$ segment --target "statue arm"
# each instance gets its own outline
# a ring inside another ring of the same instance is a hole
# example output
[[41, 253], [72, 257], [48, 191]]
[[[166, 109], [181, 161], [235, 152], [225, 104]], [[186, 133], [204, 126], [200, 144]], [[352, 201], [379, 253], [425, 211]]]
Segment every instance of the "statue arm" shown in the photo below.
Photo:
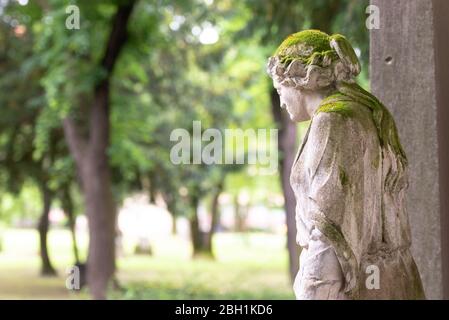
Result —
[[300, 269], [294, 287], [297, 299], [302, 300], [321, 300], [336, 299], [340, 300], [347, 299], [343, 291], [345, 280], [338, 260], [334, 249], [325, 236], [316, 227], [312, 232], [307, 248], [302, 249], [300, 260]]

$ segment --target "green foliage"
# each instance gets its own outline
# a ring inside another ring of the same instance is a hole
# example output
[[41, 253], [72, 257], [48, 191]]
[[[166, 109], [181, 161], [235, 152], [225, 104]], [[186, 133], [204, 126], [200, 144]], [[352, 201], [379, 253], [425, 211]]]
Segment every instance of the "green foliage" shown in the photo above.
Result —
[[[202, 128], [274, 128], [270, 105], [271, 85], [265, 71], [266, 58], [274, 51], [276, 45], [289, 34], [305, 29], [316, 28], [329, 33], [337, 32], [347, 35], [354, 47], [361, 51], [362, 83], [367, 86], [368, 31], [364, 28], [366, 0], [312, 1], [215, 0], [212, 5], [205, 1], [184, 0], [166, 1], [149, 1], [139, 0], [133, 13], [129, 27], [129, 40], [121, 54], [111, 78], [110, 147], [107, 152], [111, 166], [115, 198], [118, 202], [131, 193], [152, 188], [172, 198], [181, 214], [189, 214], [184, 208], [190, 204], [192, 196], [206, 199], [224, 182], [228, 192], [235, 194], [244, 189], [250, 192], [253, 201], [269, 203], [271, 195], [281, 193], [277, 177], [254, 175], [247, 166], [173, 165], [170, 161], [170, 148], [175, 144], [168, 139], [173, 129], [184, 128], [191, 132], [193, 120], [202, 120]], [[40, 209], [23, 208], [23, 197], [39, 204], [37, 188], [31, 197], [20, 195], [43, 183], [56, 193], [65, 188], [72, 190], [76, 183], [74, 163], [64, 139], [62, 120], [70, 114], [87, 133], [89, 109], [93, 102], [93, 90], [98, 82], [106, 76], [106, 71], [99, 67], [111, 27], [111, 20], [117, 8], [118, 0], [99, 1], [79, 0], [75, 2], [81, 13], [81, 27], [78, 31], [65, 28], [65, 7], [73, 1], [51, 0], [47, 1], [30, 1], [25, 7], [11, 0], [4, 12], [27, 31], [19, 37], [11, 23], [0, 22], [0, 88], [5, 94], [0, 96], [2, 115], [0, 119], [0, 181], [5, 209], [2, 218], [29, 210], [34, 217]], [[323, 59], [322, 54], [329, 51], [329, 41], [314, 33], [298, 33], [285, 43], [285, 48], [300, 40], [316, 44], [317, 52], [310, 59]], [[248, 145], [244, 152], [251, 152]]]
[[[0, 120], [0, 220], [11, 224], [20, 219], [36, 220], [41, 211], [41, 190], [45, 185], [58, 198], [67, 189], [74, 199], [76, 211], [82, 211], [73, 158], [65, 142], [62, 120], [70, 115], [80, 127], [83, 135], [88, 136], [89, 113], [95, 87], [105, 76], [110, 76], [110, 146], [107, 152], [112, 170], [113, 191], [117, 203], [136, 191], [159, 191], [175, 215], [191, 215], [195, 201], [206, 202], [224, 184], [227, 192], [234, 196], [244, 191], [250, 195], [250, 202], [279, 207], [276, 200], [281, 193], [278, 176], [257, 176], [248, 166], [198, 165], [173, 165], [170, 160], [170, 149], [174, 143], [168, 139], [173, 129], [184, 128], [191, 133], [193, 120], [202, 120], [202, 128], [230, 128], [253, 129], [274, 127], [270, 106], [271, 85], [265, 71], [266, 59], [287, 35], [306, 29], [319, 29], [329, 34], [338, 32], [346, 35], [360, 56], [363, 67], [361, 77], [363, 87], [368, 87], [368, 31], [364, 25], [367, 0], [298, 1], [222, 0], [209, 1], [195, 0], [148, 1], [138, 0], [128, 28], [129, 38], [111, 76], [99, 67], [117, 4], [124, 0], [49, 0], [45, 1], [30, 1], [23, 7], [16, 1], [9, 1], [0, 17], [0, 80], [2, 116]], [[233, 237], [229, 243], [217, 245], [217, 262], [193, 262], [178, 256], [184, 246], [177, 246], [174, 257], [160, 257], [140, 260], [134, 257], [120, 261], [120, 269], [127, 277], [147, 275], [144, 281], [135, 277], [117, 298], [293, 298], [285, 271], [284, 237], [275, 246], [270, 242], [252, 246], [253, 236], [246, 239]], [[284, 44], [286, 48], [300, 40], [313, 43], [318, 49], [307, 61], [317, 63], [330, 53], [329, 40], [318, 40], [315, 34], [308, 34], [301, 39], [298, 34]], [[76, 30], [65, 29], [66, 7], [75, 3], [81, 11], [81, 28]], [[61, 264], [72, 260], [67, 244], [62, 250], [61, 239], [49, 237], [52, 254]], [[33, 255], [22, 268], [38, 267]], [[155, 244], [162, 253], [168, 250], [165, 240]], [[30, 246], [21, 233], [13, 242]], [[333, 104], [326, 112], [342, 112], [343, 108]], [[392, 128], [386, 117], [380, 125]], [[303, 136], [307, 124], [301, 124], [299, 128]], [[28, 269], [21, 280], [30, 278]], [[395, 140], [394, 130], [386, 131]], [[246, 144], [245, 153], [253, 151]], [[0, 268], [6, 268], [3, 259]]]
[[41, 212], [41, 199], [39, 191], [33, 183], [27, 182], [22, 187], [19, 194], [3, 193], [0, 199], [0, 220], [6, 223], [10, 224], [20, 220], [25, 220], [32, 221], [37, 219]]
[[[280, 39], [298, 30], [315, 27], [327, 32], [335, 31], [347, 34], [362, 51], [362, 60], [367, 46], [367, 33], [363, 32], [364, 14], [364, 2], [336, 1], [338, 5], [323, 1], [311, 2], [297, 1], [239, 1], [219, 0], [210, 5], [201, 1], [192, 6], [190, 1], [138, 2], [129, 27], [129, 41], [118, 62], [111, 83], [111, 145], [108, 152], [113, 170], [114, 189], [118, 201], [131, 192], [145, 188], [149, 179], [151, 185], [162, 192], [169, 192], [180, 201], [179, 189], [185, 187], [192, 194], [199, 194], [207, 197], [229, 172], [229, 168], [220, 166], [173, 166], [169, 160], [169, 150], [173, 144], [168, 138], [174, 128], [191, 129], [193, 120], [202, 120], [202, 128], [269, 128], [273, 126], [269, 106], [269, 82], [264, 70], [266, 58]], [[86, 126], [86, 115], [92, 100], [92, 89], [106, 74], [98, 67], [117, 1], [96, 2], [84, 0], [76, 1], [81, 13], [81, 30], [69, 30], [64, 27], [66, 17], [65, 6], [71, 2], [54, 0], [44, 7], [34, 1], [24, 7], [12, 2], [5, 11], [28, 30], [23, 37], [11, 37], [11, 26], [2, 25], [3, 53], [8, 55], [8, 64], [1, 66], [4, 77], [0, 80], [0, 87], [11, 94], [0, 97], [2, 105], [8, 106], [1, 120], [3, 128], [0, 132], [0, 146], [9, 159], [2, 181], [8, 181], [10, 190], [18, 193], [27, 177], [45, 178], [51, 190], [57, 190], [73, 180], [74, 163], [67, 151], [62, 133], [61, 120], [70, 113], [82, 126]], [[280, 187], [270, 182], [273, 178], [252, 176], [248, 170], [236, 166], [231, 178], [226, 180], [230, 191], [237, 192], [241, 188], [254, 191], [254, 197], [263, 199], [264, 188], [278, 192]], [[321, 52], [329, 50], [329, 41], [313, 32], [292, 35], [282, 46], [287, 47], [300, 41], [313, 42]], [[205, 30], [216, 30], [219, 40], [211, 44], [203, 44], [201, 34]], [[319, 12], [330, 12], [329, 17], [321, 16]], [[23, 117], [17, 118], [19, 106]], [[35, 175], [44, 169], [45, 175]]]

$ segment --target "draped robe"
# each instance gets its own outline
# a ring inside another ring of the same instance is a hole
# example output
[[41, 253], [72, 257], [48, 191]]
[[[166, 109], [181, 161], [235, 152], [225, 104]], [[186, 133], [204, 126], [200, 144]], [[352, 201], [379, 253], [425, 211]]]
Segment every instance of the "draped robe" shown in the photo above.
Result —
[[[382, 141], [379, 129], [373, 117], [375, 108], [372, 96], [358, 88], [342, 85], [332, 101], [336, 107], [317, 109], [292, 168], [291, 183], [296, 199], [297, 242], [302, 248], [300, 267], [294, 286], [297, 299], [423, 299], [424, 293], [417, 267], [410, 252], [411, 238], [404, 197], [407, 187], [407, 167], [401, 162], [392, 146]], [[384, 121], [393, 121], [387, 110], [383, 110]], [[371, 277], [378, 276], [378, 281]]]

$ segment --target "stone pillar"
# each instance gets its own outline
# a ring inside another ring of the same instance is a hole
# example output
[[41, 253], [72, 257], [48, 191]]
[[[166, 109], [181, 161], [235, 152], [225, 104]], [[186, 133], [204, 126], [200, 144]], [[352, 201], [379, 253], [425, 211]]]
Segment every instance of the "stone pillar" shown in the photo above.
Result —
[[449, 0], [372, 0], [371, 4], [376, 5], [380, 11], [380, 29], [371, 29], [370, 34], [370, 72], [372, 92], [390, 109], [396, 121], [402, 143], [409, 160], [409, 185], [407, 204], [412, 232], [412, 251], [421, 274], [427, 298], [432, 299], [449, 299], [449, 121], [449, 18]]

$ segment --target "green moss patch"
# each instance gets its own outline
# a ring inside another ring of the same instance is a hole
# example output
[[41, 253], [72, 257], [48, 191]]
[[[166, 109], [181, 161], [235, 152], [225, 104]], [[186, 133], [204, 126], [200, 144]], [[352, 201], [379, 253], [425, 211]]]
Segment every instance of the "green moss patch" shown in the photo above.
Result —
[[352, 100], [346, 96], [338, 92], [331, 95], [322, 101], [316, 112], [316, 114], [323, 112], [330, 113], [336, 113], [341, 115], [345, 117], [350, 117], [353, 115], [353, 111], [351, 107]]
[[339, 175], [340, 181], [342, 185], [343, 186], [347, 185], [349, 181], [348, 176], [343, 167], [341, 166], [339, 166]]
[[331, 50], [329, 42], [329, 36], [325, 33], [318, 30], [306, 30], [289, 35], [284, 41], [283, 41], [274, 54], [281, 56], [285, 54], [288, 48], [298, 44], [303, 44], [312, 48], [313, 48], [313, 52], [321, 52]]
[[332, 103], [322, 104], [318, 109], [316, 113], [324, 112], [329, 113], [336, 113], [341, 115], [345, 117], [351, 117], [353, 113], [351, 109], [348, 104], [349, 103], [343, 102], [336, 102]]
[[281, 63], [287, 64], [294, 60], [298, 59], [305, 64], [310, 64], [321, 65], [326, 58], [332, 60], [337, 58], [335, 51], [330, 46], [330, 37], [325, 33], [318, 30], [305, 30], [290, 35], [284, 40], [275, 52], [275, 56], [279, 56]]

